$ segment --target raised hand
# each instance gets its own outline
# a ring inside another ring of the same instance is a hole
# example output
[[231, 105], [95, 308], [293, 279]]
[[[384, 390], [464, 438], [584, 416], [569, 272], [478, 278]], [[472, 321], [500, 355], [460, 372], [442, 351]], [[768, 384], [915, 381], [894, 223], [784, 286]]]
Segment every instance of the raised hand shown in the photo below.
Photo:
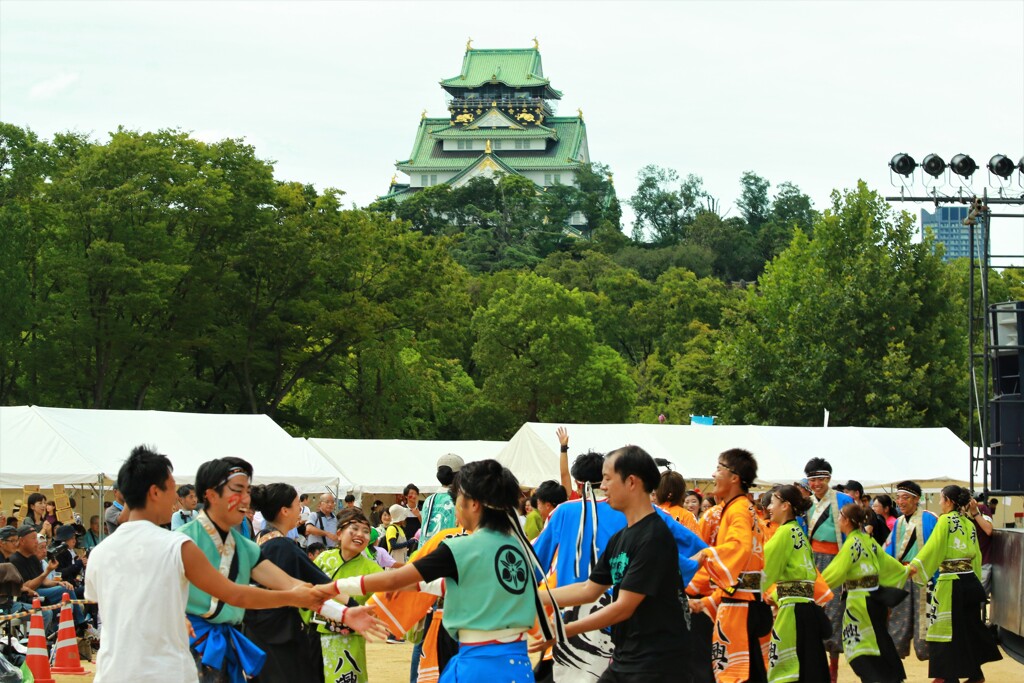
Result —
[[567, 429], [563, 426], [559, 426], [556, 430], [556, 434], [559, 441], [560, 446], [567, 446], [569, 441]]

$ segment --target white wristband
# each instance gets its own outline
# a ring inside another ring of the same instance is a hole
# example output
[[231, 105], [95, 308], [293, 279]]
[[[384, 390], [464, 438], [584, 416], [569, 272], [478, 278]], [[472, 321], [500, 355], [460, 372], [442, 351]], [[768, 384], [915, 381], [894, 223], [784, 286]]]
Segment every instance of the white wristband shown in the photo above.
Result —
[[445, 590], [444, 579], [443, 577], [430, 582], [419, 581], [418, 585], [420, 592], [444, 597]]
[[321, 605], [318, 613], [327, 619], [339, 623], [343, 623], [344, 616], [348, 608], [340, 603], [330, 600]]
[[346, 578], [338, 579], [335, 583], [335, 587], [339, 594], [344, 594], [349, 596], [356, 595], [363, 595], [362, 580], [363, 576], [355, 576]]

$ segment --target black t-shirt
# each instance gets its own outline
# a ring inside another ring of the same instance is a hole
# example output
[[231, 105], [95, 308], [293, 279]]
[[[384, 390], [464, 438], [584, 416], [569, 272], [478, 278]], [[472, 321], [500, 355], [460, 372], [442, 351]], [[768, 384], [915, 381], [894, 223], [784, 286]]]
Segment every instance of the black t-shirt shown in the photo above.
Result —
[[404, 528], [404, 532], [407, 538], [410, 539], [414, 537], [416, 533], [421, 527], [421, 521], [410, 511], [409, 515], [406, 519]]
[[681, 577], [676, 553], [665, 551], [676, 544], [665, 522], [656, 514], [649, 514], [632, 526], [624, 528], [612, 536], [590, 577], [594, 583], [613, 586], [613, 599], [617, 599], [621, 589], [645, 595], [630, 618], [611, 627], [611, 637], [615, 647], [610, 669], [620, 673], [639, 673], [659, 671], [683, 665], [683, 654], [686, 635], [685, 618], [680, 600]]
[[[15, 552], [9, 559], [10, 563], [17, 568], [24, 582], [28, 582], [40, 576], [43, 572], [43, 568], [39, 559], [34, 555], [27, 557], [19, 552]], [[23, 593], [20, 599], [24, 602], [31, 602], [27, 594]]]

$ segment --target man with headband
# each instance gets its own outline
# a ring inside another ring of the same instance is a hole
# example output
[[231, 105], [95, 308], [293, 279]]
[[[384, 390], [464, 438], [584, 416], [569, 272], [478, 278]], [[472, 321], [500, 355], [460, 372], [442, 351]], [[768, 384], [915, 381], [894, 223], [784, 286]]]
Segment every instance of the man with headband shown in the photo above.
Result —
[[[236, 529], [249, 510], [252, 468], [248, 461], [235, 457], [226, 457], [201, 464], [196, 474], [196, 489], [204, 508], [197, 518], [179, 528], [178, 532], [191, 539], [213, 567], [230, 582], [243, 586], [256, 582], [271, 590], [284, 591], [300, 589], [305, 584], [287, 574], [261, 555], [260, 547]], [[194, 634], [190, 638], [190, 647], [202, 683], [242, 683], [245, 675], [252, 676], [259, 670], [266, 655], [239, 631], [245, 609], [224, 602], [192, 583], [189, 588], [186, 612]], [[335, 621], [352, 620], [329, 612], [338, 606], [329, 602], [324, 614]]]
[[[920, 508], [919, 504], [922, 488], [914, 481], [902, 481], [897, 486], [895, 501], [901, 513], [896, 522], [885, 546], [885, 551], [905, 565], [910, 563], [927, 541], [936, 525], [938, 518], [935, 514]], [[913, 639], [915, 653], [920, 661], [929, 659], [928, 643], [925, 639], [927, 628], [928, 588], [915, 583], [909, 590], [909, 596], [894, 608], [889, 618], [889, 630], [901, 659], [910, 654], [910, 643]]]
[[[192, 611], [202, 595], [211, 621], [231, 610], [243, 613], [242, 607], [257, 609], [293, 606], [320, 610], [356, 629], [379, 635], [382, 627], [366, 609], [347, 610], [336, 603], [323, 601], [335, 592], [330, 583], [318, 588], [292, 580], [279, 580], [280, 570], [266, 562], [258, 563], [251, 574], [263, 584], [290, 590], [264, 590], [235, 579], [210, 562], [206, 547], [214, 542], [191, 541], [196, 537], [160, 528], [169, 522], [177, 497], [170, 459], [144, 446], [136, 447], [120, 469], [117, 479], [129, 513], [117, 534], [95, 548], [90, 557], [85, 590], [86, 598], [98, 602], [103, 616], [103, 647], [98, 655], [95, 681], [153, 680], [200, 681], [196, 663], [190, 650], [185, 612]], [[239, 661], [233, 646], [224, 640], [225, 634], [202, 628], [206, 651], [212, 655], [218, 641], [224, 666], [235, 674], [232, 678], [219, 671], [202, 679], [240, 681], [243, 674], [229, 663]], [[229, 528], [219, 510], [215, 516], [224, 527], [211, 527], [222, 545], [244, 541], [234, 532], [220, 531]], [[255, 649], [246, 652], [262, 662], [263, 652]], [[241, 485], [241, 476], [232, 479], [232, 488]], [[217, 475], [223, 478], [225, 467], [218, 467]], [[235, 509], [247, 502], [237, 498]], [[195, 520], [181, 528], [199, 524]], [[224, 489], [221, 484], [208, 490]], [[241, 637], [239, 645], [250, 642]]]
[[[861, 504], [847, 494], [835, 491], [830, 487], [832, 467], [828, 461], [816, 456], [808, 461], [804, 469], [808, 484], [812, 493], [812, 506], [806, 514], [807, 522], [807, 535], [810, 540], [816, 567], [822, 573], [837, 555], [846, 538], [838, 528], [839, 512], [845, 505], [854, 502]], [[838, 596], [823, 606], [832, 627], [832, 634], [825, 642], [825, 648], [829, 655], [831, 681], [835, 683], [838, 676], [839, 654], [843, 651], [842, 640], [842, 620], [845, 609], [845, 599]]]

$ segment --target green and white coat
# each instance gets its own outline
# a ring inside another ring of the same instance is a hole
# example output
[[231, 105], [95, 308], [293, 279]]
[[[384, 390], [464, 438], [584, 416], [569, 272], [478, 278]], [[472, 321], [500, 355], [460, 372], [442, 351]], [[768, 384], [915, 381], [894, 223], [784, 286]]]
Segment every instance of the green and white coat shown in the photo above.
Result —
[[860, 530], [854, 530], [847, 538], [836, 557], [821, 574], [833, 591], [837, 591], [844, 583], [853, 582], [865, 584], [875, 583], [870, 579], [877, 577], [877, 586], [847, 587], [847, 599], [842, 626], [844, 653], [849, 661], [863, 655], [880, 656], [878, 642], [869, 616], [867, 602], [871, 592], [880, 587], [902, 588], [907, 579], [907, 569], [898, 561], [886, 553], [871, 536]]
[[926, 640], [932, 642], [950, 642], [952, 638], [952, 595], [954, 582], [960, 579], [961, 575], [973, 572], [980, 580], [981, 572], [981, 556], [976, 527], [971, 520], [957, 510], [941, 515], [927, 542], [910, 564], [917, 567], [916, 582], [925, 584], [938, 570], [943, 569], [936, 577], [934, 589], [930, 592], [927, 616], [928, 622]]
[[[770, 683], [784, 683], [798, 680], [800, 675], [800, 665], [797, 654], [797, 626], [794, 605], [801, 603], [813, 602], [813, 591], [817, 573], [809, 540], [794, 519], [780, 526], [764, 548], [764, 586], [777, 585], [771, 596], [778, 607], [778, 612], [772, 629], [768, 661], [769, 666], [768, 679]], [[799, 586], [806, 595], [788, 595], [779, 598], [779, 593]]]
[[[322, 624], [316, 629], [320, 635], [325, 678], [326, 681], [345, 680], [355, 683], [369, 683], [364, 637], [339, 624], [332, 623], [326, 625]], [[333, 580], [376, 573], [384, 570], [362, 551], [346, 562], [342, 557], [340, 548], [334, 548], [321, 553], [316, 560], [316, 565]], [[352, 599], [363, 605], [370, 596], [352, 595]]]

